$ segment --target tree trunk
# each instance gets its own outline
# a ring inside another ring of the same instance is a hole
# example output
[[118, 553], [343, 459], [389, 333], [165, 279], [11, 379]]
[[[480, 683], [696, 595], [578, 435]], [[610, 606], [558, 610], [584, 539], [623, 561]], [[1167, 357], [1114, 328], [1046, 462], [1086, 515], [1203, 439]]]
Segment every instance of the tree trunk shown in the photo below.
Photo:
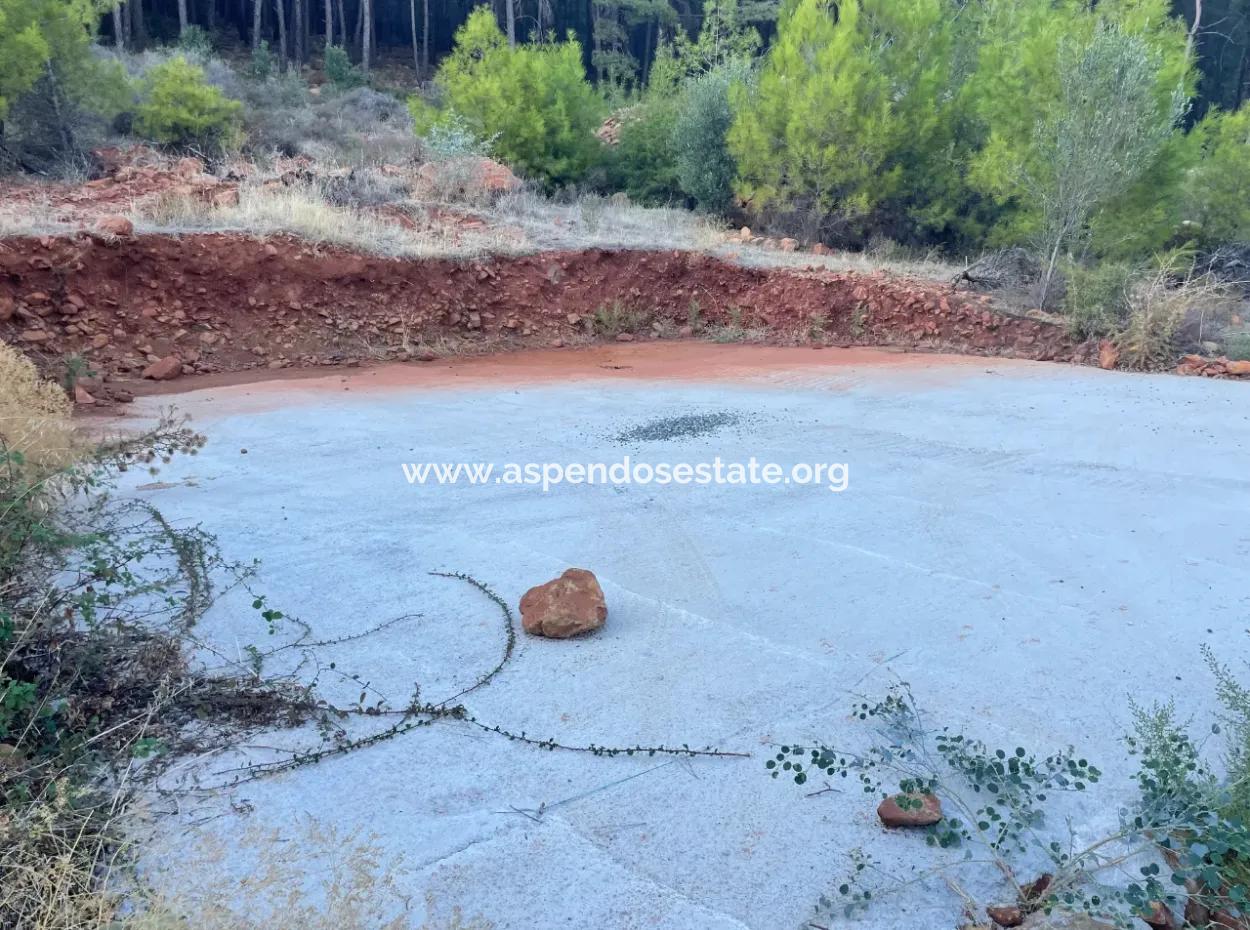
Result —
[[364, 13], [364, 0], [357, 0], [356, 14], [357, 12], [352, 50], [358, 61], [359, 59], [363, 45]]
[[410, 0], [409, 4], [410, 12], [412, 43], [412, 48], [414, 60], [414, 68], [420, 76], [421, 71], [420, 54], [420, 49], [418, 43], [418, 34], [416, 14], [416, 0]]
[[362, 31], [361, 70], [365, 75], [369, 75], [370, 65], [370, 55], [372, 42], [373, 22], [372, 0], [362, 0], [362, 16], [364, 23]]
[[428, 75], [430, 66], [430, 0], [423, 0], [423, 20], [422, 43], [422, 76]]
[[303, 21], [303, 0], [292, 0], [291, 21], [291, 59], [297, 66], [302, 63], [303, 51], [302, 47]]
[[143, 13], [143, 0], [128, 0], [126, 8], [130, 15], [130, 25], [129, 34], [132, 39], [134, 47], [141, 49], [146, 45], [147, 33]]
[[328, 48], [333, 45], [333, 38], [334, 34], [333, 19], [334, 14], [333, 9], [332, 0], [325, 0], [324, 6], [325, 24], [325, 47]]
[[114, 33], [114, 43], [117, 48], [121, 49], [125, 47], [125, 42], [122, 11], [120, 3], [114, 3], [112, 10], [112, 21]]
[[515, 0], [505, 0], [506, 18], [506, 28], [509, 47], [515, 48], [516, 43], [516, 27]]
[[337, 11], [339, 27], [339, 43], [343, 48], [347, 48], [348, 38], [348, 31], [346, 25], [346, 21], [344, 4], [344, 0], [337, 0]]
[[261, 23], [263, 4], [263, 0], [254, 0], [253, 5], [251, 45], [253, 50], [258, 49], [261, 41]]
[[185, 33], [188, 23], [187, 0], [178, 0], [177, 5], [177, 9], [179, 20], [179, 36]]
[[279, 55], [284, 67], [288, 57], [287, 29], [286, 24], [284, 4], [284, 0], [274, 0], [274, 7], [276, 12], [278, 27], [278, 35]]

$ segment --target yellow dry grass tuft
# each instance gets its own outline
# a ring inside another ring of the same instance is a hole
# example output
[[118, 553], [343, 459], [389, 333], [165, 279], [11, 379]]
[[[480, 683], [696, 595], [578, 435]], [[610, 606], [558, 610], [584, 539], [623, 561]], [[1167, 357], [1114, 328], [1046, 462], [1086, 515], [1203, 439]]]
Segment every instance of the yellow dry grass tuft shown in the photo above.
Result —
[[40, 473], [48, 473], [68, 465], [81, 450], [71, 423], [72, 402], [59, 386], [40, 377], [34, 365], [19, 351], [6, 343], [0, 342], [0, 448], [7, 452], [20, 454], [24, 467]]
[[163, 195], [145, 207], [136, 218], [136, 229], [148, 233], [175, 233], [196, 231], [233, 232], [260, 238], [280, 234], [291, 235], [312, 243], [338, 246], [362, 253], [409, 259], [477, 256], [515, 251], [515, 241], [499, 231], [486, 228], [464, 229], [451, 224], [425, 223], [414, 230], [365, 210], [332, 204], [317, 184], [272, 188], [259, 185], [242, 185], [237, 204], [213, 206], [196, 199], [174, 193]]

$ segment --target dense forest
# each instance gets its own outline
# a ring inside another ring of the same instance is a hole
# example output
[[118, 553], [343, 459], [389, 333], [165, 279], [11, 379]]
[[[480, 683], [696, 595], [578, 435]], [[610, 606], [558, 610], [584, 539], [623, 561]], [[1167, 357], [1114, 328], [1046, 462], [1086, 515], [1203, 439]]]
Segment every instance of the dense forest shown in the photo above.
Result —
[[[105, 17], [100, 30], [107, 39], [135, 48], [176, 38], [183, 27], [195, 24], [212, 33], [251, 46], [262, 39], [294, 61], [305, 61], [324, 42], [346, 46], [366, 70], [379, 54], [405, 50], [422, 73], [427, 75], [453, 46], [454, 34], [478, 3], [468, 0], [126, 0]], [[596, 78], [634, 84], [646, 76], [660, 47], [680, 30], [697, 35], [703, 20], [703, 0], [493, 0], [497, 16], [510, 40], [539, 41], [573, 32], [586, 52], [588, 67]], [[1250, 0], [1174, 0], [1174, 10], [1194, 31], [1197, 58], [1202, 78], [1192, 118], [1200, 118], [1211, 105], [1234, 110], [1250, 95]], [[742, 20], [753, 24], [768, 43], [778, 12], [777, 0], [752, 0], [739, 8]], [[961, 3], [950, 3], [951, 15], [957, 15]]]

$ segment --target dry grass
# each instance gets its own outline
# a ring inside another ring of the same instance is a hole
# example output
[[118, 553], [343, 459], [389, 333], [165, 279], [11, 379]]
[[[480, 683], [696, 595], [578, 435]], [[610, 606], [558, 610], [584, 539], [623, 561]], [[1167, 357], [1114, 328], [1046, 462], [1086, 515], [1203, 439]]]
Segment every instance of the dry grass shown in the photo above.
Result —
[[963, 269], [964, 265], [944, 261], [932, 256], [912, 258], [878, 252], [838, 252], [826, 255], [819, 255], [808, 252], [784, 252], [732, 241], [721, 241], [712, 251], [716, 256], [735, 263], [752, 267], [810, 269], [867, 274], [884, 271], [896, 275], [926, 280], [949, 282]]
[[0, 341], [0, 444], [6, 451], [20, 453], [26, 467], [45, 473], [63, 467], [73, 460], [82, 445], [75, 437], [71, 422], [72, 402], [58, 385], [42, 379], [32, 363], [16, 349]]
[[430, 222], [413, 229], [363, 210], [333, 205], [318, 184], [275, 188], [246, 185], [240, 188], [238, 205], [211, 206], [191, 197], [164, 196], [135, 217], [137, 231], [150, 233], [231, 232], [258, 237], [287, 234], [318, 244], [333, 245], [371, 254], [408, 259], [466, 257], [514, 250], [514, 244], [504, 235], [489, 229], [466, 229], [450, 223]]
[[0, 912], [18, 921], [15, 930], [104, 930], [114, 928], [122, 898], [102, 887], [101, 881], [118, 862], [122, 836], [118, 828], [123, 795], [88, 793], [62, 779], [55, 783], [56, 790], [25, 804], [11, 804], [0, 820]]
[[705, 218], [685, 210], [641, 207], [596, 195], [584, 195], [564, 203], [555, 202], [530, 191], [523, 190], [502, 197], [493, 210], [482, 213], [488, 221], [519, 227], [533, 250], [557, 249], [574, 250], [598, 248], [629, 249], [673, 249], [699, 251], [710, 250], [723, 238], [720, 229]]
[[1175, 363], [1179, 348], [1178, 343], [1182, 328], [1192, 328], [1200, 334], [1208, 318], [1226, 315], [1236, 298], [1234, 288], [1208, 274], [1200, 274], [1177, 253], [1160, 259], [1154, 270], [1130, 284], [1126, 292], [1127, 322], [1116, 340], [1119, 349], [1121, 366], [1133, 370], [1157, 370], [1169, 368]]

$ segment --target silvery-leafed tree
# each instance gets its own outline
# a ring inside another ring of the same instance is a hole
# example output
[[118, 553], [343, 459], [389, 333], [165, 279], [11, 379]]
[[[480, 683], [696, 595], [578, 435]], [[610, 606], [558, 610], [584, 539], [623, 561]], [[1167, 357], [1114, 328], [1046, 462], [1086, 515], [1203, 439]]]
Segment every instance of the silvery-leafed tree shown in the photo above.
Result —
[[1040, 301], [1045, 306], [1061, 252], [1079, 247], [1086, 234], [1090, 221], [1100, 208], [1127, 191], [1151, 164], [1183, 115], [1186, 97], [1179, 86], [1169, 97], [1160, 92], [1158, 56], [1143, 39], [1105, 24], [1084, 44], [1069, 43], [1061, 48], [1060, 99], [1049, 117], [1039, 122], [1034, 134], [1038, 158], [1023, 173], [1023, 188], [1041, 208], [1040, 247], [1047, 260]]

